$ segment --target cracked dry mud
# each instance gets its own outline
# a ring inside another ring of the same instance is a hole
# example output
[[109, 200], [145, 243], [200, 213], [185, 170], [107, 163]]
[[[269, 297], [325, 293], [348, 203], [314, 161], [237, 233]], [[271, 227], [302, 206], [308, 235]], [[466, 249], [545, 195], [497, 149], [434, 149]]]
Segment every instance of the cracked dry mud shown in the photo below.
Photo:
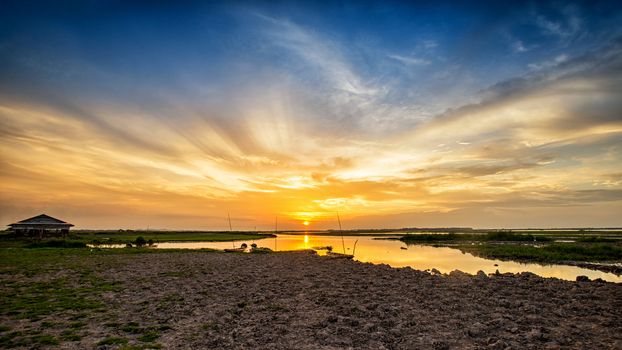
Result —
[[[458, 272], [445, 276], [404, 268], [399, 269], [338, 259], [330, 259], [305, 253], [283, 253], [259, 255], [190, 252], [178, 253], [103, 256], [86, 261], [100, 278], [124, 286], [118, 290], [103, 292], [100, 298], [108, 307], [86, 319], [86, 336], [78, 341], [61, 343], [59, 347], [78, 349], [98, 347], [97, 343], [109, 336], [127, 337], [130, 344], [140, 344], [136, 337], [110, 325], [132, 323], [161, 330], [157, 342], [164, 348], [199, 349], [249, 348], [272, 349], [476, 349], [622, 349], [622, 285], [613, 283], [573, 282], [541, 278], [531, 274], [491, 276], [472, 276]], [[113, 344], [99, 348], [116, 348]]]

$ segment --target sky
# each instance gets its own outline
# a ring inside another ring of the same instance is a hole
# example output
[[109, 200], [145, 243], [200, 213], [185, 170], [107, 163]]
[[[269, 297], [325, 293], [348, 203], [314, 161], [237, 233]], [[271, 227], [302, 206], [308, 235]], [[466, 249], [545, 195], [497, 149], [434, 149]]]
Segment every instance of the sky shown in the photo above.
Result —
[[0, 2], [0, 225], [46, 213], [83, 228], [176, 229], [228, 230], [228, 214], [234, 230], [272, 230], [277, 219], [279, 229], [336, 229], [338, 212], [344, 228], [450, 227], [507, 228], [546, 227], [622, 227], [622, 5], [615, 1], [410, 2], [162, 1], [19, 1]]

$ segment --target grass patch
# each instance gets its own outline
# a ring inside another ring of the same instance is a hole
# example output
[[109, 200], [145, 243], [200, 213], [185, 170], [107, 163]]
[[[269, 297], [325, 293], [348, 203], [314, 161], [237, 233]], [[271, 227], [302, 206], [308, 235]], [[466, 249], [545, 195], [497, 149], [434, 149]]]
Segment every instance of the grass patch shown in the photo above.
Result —
[[537, 247], [530, 245], [504, 244], [489, 244], [460, 246], [459, 249], [481, 257], [501, 259], [504, 260], [515, 260], [545, 262], [575, 261], [586, 262], [617, 261], [622, 260], [622, 247], [612, 244], [587, 244], [558, 243]]
[[121, 330], [127, 333], [138, 334], [138, 333], [142, 333], [143, 330], [140, 326], [139, 328], [139, 324], [135, 322], [132, 322], [128, 323], [122, 327], [121, 326]]
[[156, 343], [148, 343], [150, 344], [130, 345], [126, 345], [118, 348], [118, 350], [136, 350], [155, 349], [161, 349], [163, 345]]
[[157, 331], [153, 330], [149, 330], [151, 331], [148, 331], [139, 337], [138, 338], [139, 341], [144, 342], [153, 342], [159, 338], [161, 336], [160, 335]]
[[87, 244], [81, 241], [71, 240], [41, 240], [43, 241], [29, 243], [29, 244], [25, 245], [25, 248], [86, 248]]
[[130, 243], [134, 245], [144, 246], [161, 242], [193, 242], [202, 241], [215, 242], [241, 240], [256, 240], [275, 236], [271, 234], [248, 232], [216, 232], [194, 231], [144, 231], [122, 230], [102, 230], [104, 231], [77, 230], [71, 231], [67, 239], [51, 238], [47, 238], [40, 241], [24, 237], [17, 237], [10, 233], [5, 232], [0, 234], [0, 248], [85, 248], [89, 244], [99, 245], [112, 244], [126, 244]]
[[128, 343], [128, 340], [124, 338], [111, 336], [113, 337], [108, 337], [102, 340], [97, 343], [98, 346], [111, 345], [123, 345]]
[[462, 233], [434, 234], [408, 234], [401, 237], [400, 240], [408, 244], [412, 244], [430, 242], [453, 242], [476, 241], [482, 241], [491, 242], [495, 241], [500, 242], [548, 242], [552, 240], [550, 237], [542, 236], [535, 236], [531, 234], [523, 234], [507, 232], [489, 232], [484, 234]]
[[61, 339], [65, 341], [80, 341], [82, 338], [82, 336], [76, 333], [71, 330], [67, 330], [69, 331], [63, 331], [61, 334]]
[[273, 234], [266, 234], [243, 232], [216, 232], [194, 231], [180, 231], [176, 232], [166, 231], [144, 231], [121, 230], [117, 231], [72, 231], [72, 239], [77, 239], [87, 243], [116, 244], [135, 243], [139, 237], [144, 238], [140, 241], [147, 241], [151, 240], [156, 243], [161, 242], [208, 241], [213, 242], [243, 240], [255, 240], [265, 238], [273, 237]]
[[58, 345], [59, 343], [58, 339], [55, 337], [51, 335], [47, 334], [42, 334], [38, 335], [35, 335], [30, 338], [30, 341], [35, 344], [46, 345]]
[[580, 237], [576, 239], [577, 242], [588, 243], [609, 243], [622, 242], [622, 240], [613, 238], [610, 238], [598, 236], [589, 236], [587, 237]]
[[[46, 282], [16, 283], [11, 284], [11, 288], [0, 291], [0, 310], [3, 310], [2, 314], [10, 315], [16, 318], [27, 318], [35, 320], [43, 316], [58, 312], [70, 310], [76, 310], [97, 309], [105, 306], [100, 301], [96, 300], [90, 295], [93, 288], [74, 288], [68, 287], [68, 282], [64, 277]], [[43, 324], [44, 329], [50, 326]]]
[[25, 345], [23, 337], [24, 333], [20, 331], [16, 331], [12, 332], [9, 332], [0, 336], [0, 348], [8, 348], [23, 345]]
[[[104, 314], [108, 311], [102, 297], [104, 293], [119, 291], [124, 288], [124, 284], [116, 280], [114, 276], [107, 277], [103, 272], [124, 264], [135, 254], [187, 253], [196, 254], [209, 254], [182, 250], [116, 249], [100, 249], [69, 248], [65, 249], [51, 248], [0, 248], [0, 318], [2, 322], [0, 329], [0, 349], [17, 347], [28, 348], [63, 346], [63, 342], [77, 342], [87, 336], [86, 325], [87, 319], [101, 316], [103, 320], [115, 321]], [[140, 348], [160, 348], [155, 342], [163, 331], [170, 329], [170, 325], [142, 327], [137, 323], [107, 323], [106, 326], [113, 328], [116, 334], [117, 330], [124, 330], [128, 338], [140, 338], [141, 342]], [[127, 345], [127, 339], [116, 337], [101, 339], [101, 345]], [[178, 292], [163, 297], [165, 303], [175, 303], [184, 298]], [[16, 324], [27, 324], [28, 326], [18, 331], [9, 326]]]

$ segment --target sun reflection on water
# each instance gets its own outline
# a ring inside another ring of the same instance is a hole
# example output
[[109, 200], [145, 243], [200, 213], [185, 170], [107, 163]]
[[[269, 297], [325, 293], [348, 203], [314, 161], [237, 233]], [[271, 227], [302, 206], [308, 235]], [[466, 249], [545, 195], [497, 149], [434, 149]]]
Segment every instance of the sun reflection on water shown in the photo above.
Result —
[[[551, 265], [525, 264], [514, 262], [480, 258], [449, 247], [417, 246], [406, 247], [401, 241], [393, 240], [379, 239], [360, 237], [344, 237], [344, 244], [347, 250], [351, 251], [356, 240], [359, 241], [356, 249], [355, 260], [374, 263], [384, 263], [394, 267], [401, 267], [408, 266], [422, 270], [435, 268], [444, 273], [457, 269], [474, 275], [479, 270], [489, 273], [494, 273], [497, 269], [501, 272], [510, 272], [515, 273], [527, 271], [546, 277], [555, 277], [573, 281], [579, 275], [585, 275], [592, 279], [602, 278], [608, 281], [622, 283], [622, 277], [609, 273], [571, 266], [563, 265]], [[312, 249], [314, 247], [342, 247], [341, 237], [337, 236], [290, 235], [279, 235], [278, 236], [278, 250]], [[191, 249], [206, 248], [224, 249], [231, 248], [232, 242], [176, 242], [158, 244], [158, 248], [187, 248]], [[267, 247], [271, 249], [276, 249], [276, 239], [263, 239], [255, 241], [259, 247]], [[234, 246], [240, 246], [245, 241], [236, 241]], [[319, 250], [318, 255], [325, 255], [327, 250]]]

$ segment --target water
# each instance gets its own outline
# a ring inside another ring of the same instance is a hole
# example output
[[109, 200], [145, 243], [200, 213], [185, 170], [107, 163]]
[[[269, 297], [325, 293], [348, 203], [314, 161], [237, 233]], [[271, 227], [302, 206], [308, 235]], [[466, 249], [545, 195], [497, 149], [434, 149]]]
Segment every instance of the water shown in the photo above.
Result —
[[[513, 273], [530, 272], [545, 277], [554, 277], [574, 281], [578, 275], [585, 275], [592, 279], [601, 278], [607, 281], [622, 283], [622, 276], [568, 265], [551, 265], [527, 264], [481, 258], [447, 247], [435, 247], [423, 245], [407, 246], [403, 242], [395, 240], [378, 240], [368, 236], [349, 236], [343, 237], [343, 245], [341, 236], [280, 235], [276, 238], [268, 238], [254, 241], [250, 240], [230, 242], [177, 242], [159, 243], [157, 248], [194, 249], [208, 248], [217, 249], [222, 249], [238, 247], [243, 243], [249, 245], [254, 242], [259, 246], [281, 251], [305, 249], [321, 246], [332, 246], [334, 252], [343, 253], [343, 246], [347, 254], [354, 254], [354, 260], [379, 264], [383, 263], [395, 267], [402, 267], [409, 266], [413, 268], [423, 270], [435, 268], [443, 273], [448, 273], [454, 270], [460, 270], [467, 273], [474, 274], [481, 270], [487, 273], [494, 273], [497, 269], [502, 273], [509, 272]], [[354, 252], [354, 241], [358, 241]], [[320, 251], [321, 255], [326, 251]]]

